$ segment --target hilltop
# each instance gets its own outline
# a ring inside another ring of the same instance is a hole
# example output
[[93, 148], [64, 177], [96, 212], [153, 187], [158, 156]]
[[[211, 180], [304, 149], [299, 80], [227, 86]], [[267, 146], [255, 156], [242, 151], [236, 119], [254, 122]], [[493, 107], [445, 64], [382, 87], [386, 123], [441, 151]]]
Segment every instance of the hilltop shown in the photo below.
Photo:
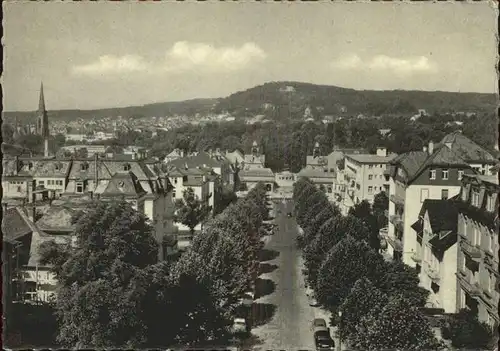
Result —
[[220, 100], [214, 109], [240, 115], [263, 114], [270, 117], [279, 118], [286, 118], [291, 104], [292, 117], [303, 117], [305, 109], [309, 107], [313, 115], [353, 115], [362, 114], [371, 115], [394, 114], [412, 114], [423, 108], [428, 112], [466, 112], [493, 111], [497, 104], [497, 98], [495, 94], [444, 92], [394, 90], [390, 91], [356, 90], [332, 86], [295, 82], [271, 82], [243, 91], [238, 92]]
[[[262, 115], [275, 120], [287, 119], [290, 114], [292, 118], [302, 118], [308, 106], [312, 117], [344, 115], [405, 115], [417, 113], [418, 109], [424, 109], [428, 112], [492, 112], [497, 107], [497, 98], [495, 94], [447, 92], [437, 91], [408, 91], [402, 90], [382, 91], [350, 89], [334, 86], [295, 82], [270, 82], [218, 99], [197, 99], [175, 102], [154, 103], [137, 106], [88, 110], [49, 110], [49, 117], [58, 120], [74, 120], [79, 118], [126, 117], [144, 117], [178, 115], [194, 116], [198, 113], [203, 116], [212, 113], [228, 113], [236, 117], [252, 117], [256, 115]], [[34, 119], [34, 112], [4, 112], [4, 118]]]

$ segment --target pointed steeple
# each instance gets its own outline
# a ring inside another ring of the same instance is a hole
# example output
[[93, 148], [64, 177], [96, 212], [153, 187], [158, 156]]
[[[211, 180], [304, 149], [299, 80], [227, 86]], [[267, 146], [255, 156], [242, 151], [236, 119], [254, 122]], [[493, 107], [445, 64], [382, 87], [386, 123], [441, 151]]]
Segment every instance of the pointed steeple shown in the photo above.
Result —
[[38, 112], [41, 113], [45, 112], [45, 105], [43, 89], [43, 82], [41, 82], [40, 90], [39, 103]]

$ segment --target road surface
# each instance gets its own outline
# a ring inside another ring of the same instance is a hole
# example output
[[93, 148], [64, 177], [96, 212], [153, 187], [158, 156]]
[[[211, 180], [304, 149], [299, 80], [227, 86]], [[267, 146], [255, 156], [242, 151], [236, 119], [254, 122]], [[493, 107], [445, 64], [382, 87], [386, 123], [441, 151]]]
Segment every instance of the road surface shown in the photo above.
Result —
[[315, 350], [311, 326], [313, 318], [324, 318], [329, 325], [329, 319], [324, 311], [309, 306], [308, 299], [305, 293], [304, 280], [302, 273], [302, 258], [299, 250], [296, 245], [296, 238], [298, 234], [295, 219], [287, 217], [286, 213], [292, 211], [293, 206], [291, 201], [284, 204], [280, 202], [277, 206], [275, 222], [279, 228], [275, 234], [267, 238], [261, 261], [261, 266], [265, 271], [260, 277], [260, 288], [265, 295], [257, 299], [254, 304], [256, 324], [262, 324], [253, 328], [253, 345], [243, 349], [262, 350]]

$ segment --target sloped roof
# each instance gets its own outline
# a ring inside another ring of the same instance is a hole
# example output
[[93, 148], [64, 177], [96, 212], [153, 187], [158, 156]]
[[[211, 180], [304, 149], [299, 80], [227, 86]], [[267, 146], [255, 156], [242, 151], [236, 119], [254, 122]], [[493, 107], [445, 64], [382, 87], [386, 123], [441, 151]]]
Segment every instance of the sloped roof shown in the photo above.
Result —
[[34, 231], [32, 235], [28, 265], [30, 267], [34, 267], [39, 264], [41, 259], [39, 250], [42, 243], [54, 240], [58, 244], [66, 244], [71, 242], [72, 235], [58, 234], [60, 235], [50, 235], [43, 232]]
[[319, 169], [303, 168], [297, 175], [298, 177], [321, 178], [334, 178], [336, 173], [332, 172], [325, 172], [324, 169]]
[[136, 176], [131, 172], [126, 173], [116, 173], [109, 181], [106, 187], [101, 194], [105, 196], [123, 195], [128, 196], [141, 196], [147, 193], [144, 190]]
[[168, 164], [179, 167], [184, 168], [187, 164], [188, 168], [194, 168], [205, 165], [212, 168], [217, 167], [221, 167], [223, 161], [218, 161], [212, 158], [208, 153], [204, 152], [199, 152], [198, 154], [191, 156], [179, 158], [171, 161]]
[[328, 161], [326, 157], [324, 156], [307, 156], [306, 159], [306, 165], [316, 166], [327, 165]]
[[429, 156], [427, 152], [423, 151], [411, 151], [399, 155], [392, 160], [391, 160], [390, 164], [396, 165], [399, 164], [406, 172], [409, 178], [413, 178], [419, 170]]
[[75, 225], [71, 223], [71, 219], [76, 211], [72, 208], [65, 206], [51, 206], [48, 210], [36, 223], [39, 228], [44, 231], [70, 231], [74, 230]]
[[274, 174], [271, 169], [267, 168], [249, 168], [251, 169], [240, 170], [239, 175], [240, 179], [244, 180], [246, 176], [247, 177], [273, 177], [274, 179]]
[[431, 166], [461, 166], [468, 167], [467, 162], [456, 153], [456, 152], [444, 145], [439, 145], [436, 150], [434, 150], [432, 154], [428, 156], [419, 169], [413, 177], [409, 177], [409, 183], [415, 179], [426, 169]]
[[32, 232], [32, 228], [30, 227], [26, 220], [26, 216], [24, 216], [19, 212], [24, 211], [18, 207], [13, 207], [6, 210], [3, 214], [1, 227], [3, 235], [3, 240], [8, 241], [13, 241], [19, 239], [19, 238]]
[[352, 159], [357, 162], [362, 163], [388, 163], [392, 160], [398, 155], [394, 154], [391, 154], [386, 156], [382, 156], [370, 154], [346, 154], [345, 158], [349, 158]]
[[67, 160], [59, 160], [53, 159], [55, 160], [47, 160], [38, 162], [36, 166], [34, 167], [33, 176], [40, 177], [66, 177], [69, 173], [71, 168], [72, 162]]
[[433, 233], [436, 233], [450, 231], [457, 232], [458, 210], [452, 201], [446, 200], [427, 199], [423, 202], [420, 213], [420, 216], [424, 216], [427, 211], [428, 216]]
[[460, 157], [469, 162], [475, 162], [473, 161], [482, 162], [497, 162], [496, 158], [488, 151], [480, 146], [476, 143], [459, 132], [454, 132], [447, 135], [441, 140], [440, 144], [445, 145], [443, 144], [451, 143], [451, 149], [457, 153]]

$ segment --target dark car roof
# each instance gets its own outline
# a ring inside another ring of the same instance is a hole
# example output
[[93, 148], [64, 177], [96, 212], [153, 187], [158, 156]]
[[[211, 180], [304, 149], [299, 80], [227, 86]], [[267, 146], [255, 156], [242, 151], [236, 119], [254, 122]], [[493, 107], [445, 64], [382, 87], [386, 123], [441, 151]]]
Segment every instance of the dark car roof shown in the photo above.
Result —
[[317, 338], [331, 338], [330, 334], [328, 330], [319, 330], [315, 332], [314, 335]]
[[320, 318], [317, 318], [313, 320], [313, 324], [316, 325], [326, 325], [326, 321], [324, 319]]

